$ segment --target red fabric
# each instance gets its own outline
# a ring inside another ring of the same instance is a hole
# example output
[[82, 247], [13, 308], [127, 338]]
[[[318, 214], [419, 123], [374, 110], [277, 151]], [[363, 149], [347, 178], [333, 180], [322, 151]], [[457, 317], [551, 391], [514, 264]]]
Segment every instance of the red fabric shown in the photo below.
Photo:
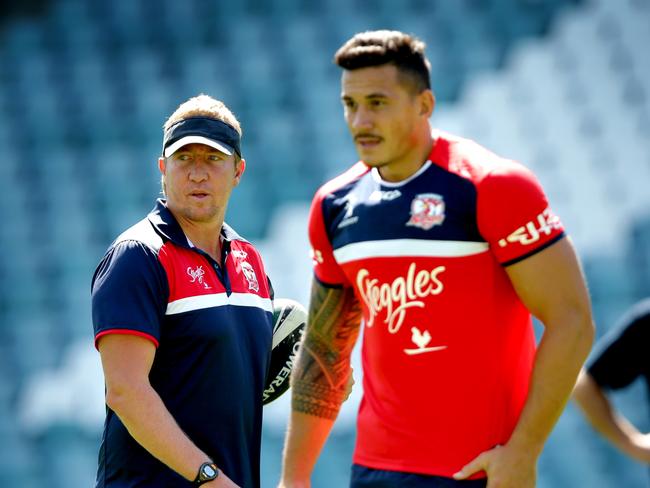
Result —
[[535, 177], [528, 169], [514, 163], [509, 163], [498, 169], [491, 172], [484, 178], [479, 187], [478, 212], [478, 221], [481, 232], [491, 245], [492, 250], [499, 262], [506, 263], [526, 255], [554, 239], [563, 232], [563, 226], [551, 209], [540, 185]]
[[[530, 314], [514, 291], [503, 265], [526, 256], [562, 235], [563, 228], [550, 212], [544, 193], [532, 173], [517, 163], [500, 158], [468, 140], [440, 134], [430, 157], [434, 164], [473, 183], [477, 204], [474, 219], [486, 244], [483, 251], [457, 257], [408, 255], [408, 249], [403, 247], [395, 256], [359, 258], [341, 263], [336, 261], [322, 209], [325, 199], [363, 176], [359, 163], [347, 173], [321, 188], [314, 198], [310, 216], [310, 239], [315, 252], [314, 269], [317, 278], [327, 284], [352, 285], [362, 305], [364, 322], [362, 359], [364, 396], [359, 410], [357, 440], [353, 462], [372, 468], [403, 471], [450, 477], [483, 451], [507, 442], [516, 424], [526, 399], [535, 352], [535, 343]], [[451, 218], [443, 225], [455, 225]]]
[[[193, 250], [176, 245], [170, 241], [163, 245], [159, 253], [159, 259], [167, 274], [169, 289], [169, 304], [180, 299], [227, 292], [224, 285], [218, 278], [214, 269], [208, 260]], [[232, 292], [255, 294], [263, 298], [270, 298], [270, 291], [263, 263], [259, 255], [249, 243], [244, 241], [232, 241], [231, 248], [226, 264]]]
[[142, 332], [130, 329], [109, 329], [111, 330], [106, 330], [96, 335], [95, 340], [95, 347], [98, 348], [99, 339], [105, 335], [114, 334], [132, 335], [142, 337], [149, 340], [158, 348], [159, 344], [158, 340], [154, 337], [149, 334]]

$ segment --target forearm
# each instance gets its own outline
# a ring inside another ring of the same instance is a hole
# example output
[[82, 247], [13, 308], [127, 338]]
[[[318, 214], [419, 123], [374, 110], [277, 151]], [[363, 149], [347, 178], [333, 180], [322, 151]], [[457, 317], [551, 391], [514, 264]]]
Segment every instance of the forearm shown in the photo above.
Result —
[[352, 350], [358, 336], [361, 317], [360, 307], [351, 288], [327, 288], [314, 281], [311, 298], [309, 317], [304, 339], [291, 378], [293, 411], [324, 418], [334, 420], [348, 393], [348, 382], [351, 373], [350, 362]]
[[310, 477], [322, 449], [335, 421], [329, 419], [292, 410], [284, 450], [282, 479], [287, 487], [298, 488], [308, 487]]
[[204, 462], [208, 460], [208, 456], [197, 447], [180, 428], [155, 390], [147, 384], [106, 397], [108, 405], [118, 416], [133, 438], [152, 455], [188, 480], [193, 480], [197, 473], [198, 467]]
[[298, 487], [309, 486], [309, 478], [319, 455], [332, 427], [341, 405], [349, 393], [350, 365], [350, 356], [358, 335], [361, 316], [359, 304], [350, 288], [327, 288], [314, 281], [312, 288], [309, 317], [304, 339], [291, 375], [292, 397], [292, 412], [284, 455], [282, 480], [284, 486]]
[[588, 354], [593, 340], [593, 327], [589, 313], [563, 317], [560, 323], [548, 324], [539, 345], [534, 364], [527, 399], [519, 420], [508, 444], [527, 451], [536, 456], [540, 454], [545, 442], [561, 414], [572, 392], [578, 373]]
[[615, 411], [607, 397], [588, 372], [582, 371], [573, 393], [573, 398], [581, 409], [592, 426], [597, 431], [619, 449], [630, 456], [637, 457], [637, 440], [644, 436], [630, 422]]

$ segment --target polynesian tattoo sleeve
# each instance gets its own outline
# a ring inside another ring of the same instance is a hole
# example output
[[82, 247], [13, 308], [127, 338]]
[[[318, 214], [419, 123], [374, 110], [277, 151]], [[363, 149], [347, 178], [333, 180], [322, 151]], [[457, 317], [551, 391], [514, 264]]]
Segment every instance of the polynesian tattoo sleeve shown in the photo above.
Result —
[[361, 309], [352, 287], [335, 288], [322, 285], [317, 280], [313, 280], [307, 326], [302, 344], [291, 376], [292, 396], [292, 410], [324, 418], [335, 419], [342, 403], [349, 395], [350, 365], [351, 353], [359, 333], [361, 318]]

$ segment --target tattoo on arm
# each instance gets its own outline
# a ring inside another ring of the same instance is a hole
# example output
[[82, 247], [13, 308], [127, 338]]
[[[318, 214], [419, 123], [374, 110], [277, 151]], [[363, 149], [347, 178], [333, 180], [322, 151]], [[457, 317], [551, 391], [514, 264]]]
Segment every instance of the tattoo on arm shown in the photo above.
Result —
[[351, 287], [339, 288], [326, 287], [314, 280], [312, 286], [308, 323], [299, 354], [291, 376], [291, 384], [293, 389], [292, 402], [293, 410], [320, 417], [335, 419], [342, 403], [347, 394], [347, 384], [350, 374], [350, 356], [359, 333], [361, 318], [361, 310], [360, 305]]

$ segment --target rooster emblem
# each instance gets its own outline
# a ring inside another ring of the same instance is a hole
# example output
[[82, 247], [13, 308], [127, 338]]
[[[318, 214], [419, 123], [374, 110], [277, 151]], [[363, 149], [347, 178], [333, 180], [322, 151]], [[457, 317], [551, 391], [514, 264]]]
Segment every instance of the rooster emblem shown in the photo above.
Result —
[[404, 352], [408, 355], [413, 355], [436, 351], [444, 350], [448, 346], [439, 346], [427, 347], [431, 340], [431, 336], [428, 330], [424, 330], [422, 333], [417, 327], [411, 327], [412, 336], [411, 334], [411, 341], [418, 347], [411, 349], [404, 349]]

